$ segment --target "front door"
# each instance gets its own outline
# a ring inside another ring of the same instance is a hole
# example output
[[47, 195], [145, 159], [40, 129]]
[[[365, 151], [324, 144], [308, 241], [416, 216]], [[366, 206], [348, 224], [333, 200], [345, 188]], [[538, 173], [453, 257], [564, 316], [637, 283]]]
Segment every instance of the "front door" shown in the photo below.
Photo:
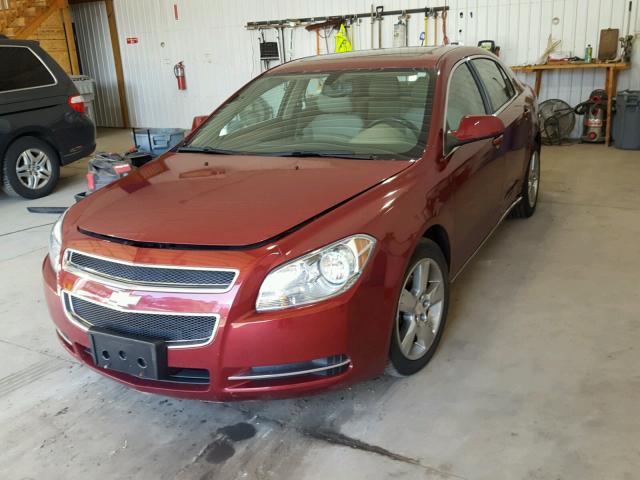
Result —
[[[449, 151], [445, 145], [444, 157], [450, 174], [455, 215], [452, 251], [459, 252], [460, 264], [470, 257], [489, 234], [498, 221], [502, 213], [501, 205], [504, 177], [499, 152], [492, 139], [484, 139], [457, 147]], [[456, 65], [451, 74], [446, 109], [446, 131], [453, 131], [457, 129], [462, 118], [468, 115], [486, 115], [488, 107], [475, 77], [465, 61]]]

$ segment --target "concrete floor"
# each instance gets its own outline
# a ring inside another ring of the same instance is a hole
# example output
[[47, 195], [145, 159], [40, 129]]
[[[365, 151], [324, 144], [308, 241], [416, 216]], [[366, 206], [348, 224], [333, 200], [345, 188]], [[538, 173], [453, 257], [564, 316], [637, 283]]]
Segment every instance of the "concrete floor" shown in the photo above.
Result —
[[[454, 285], [448, 328], [437, 355], [425, 370], [407, 379], [379, 378], [344, 390], [297, 400], [212, 404], [143, 395], [89, 371], [71, 359], [58, 344], [44, 304], [40, 283], [40, 265], [45, 253], [52, 216], [26, 213], [25, 205], [70, 205], [83, 184], [84, 163], [65, 168], [59, 189], [49, 198], [32, 202], [0, 196], [0, 402], [0, 479], [52, 478], [255, 479], [552, 479], [635, 479], [640, 461], [640, 296], [638, 291], [640, 266], [640, 153], [590, 145], [544, 148], [541, 203], [535, 216], [527, 221], [507, 221]], [[99, 149], [122, 151], [130, 145], [128, 131], [101, 131]]]

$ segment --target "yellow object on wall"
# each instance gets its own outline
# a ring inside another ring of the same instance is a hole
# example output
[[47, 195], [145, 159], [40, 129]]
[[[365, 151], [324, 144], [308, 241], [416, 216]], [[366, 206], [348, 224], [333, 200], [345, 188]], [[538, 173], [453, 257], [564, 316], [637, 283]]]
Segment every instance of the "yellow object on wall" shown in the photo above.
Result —
[[347, 36], [345, 25], [341, 24], [338, 32], [335, 39], [335, 52], [337, 53], [348, 52], [353, 50], [352, 45]]

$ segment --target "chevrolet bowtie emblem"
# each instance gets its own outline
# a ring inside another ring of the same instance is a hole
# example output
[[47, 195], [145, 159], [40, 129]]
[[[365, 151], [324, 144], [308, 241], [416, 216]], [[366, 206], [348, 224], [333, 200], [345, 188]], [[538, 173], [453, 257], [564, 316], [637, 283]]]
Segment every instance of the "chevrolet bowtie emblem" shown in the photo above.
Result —
[[119, 291], [114, 291], [109, 298], [110, 302], [118, 306], [123, 307], [128, 307], [136, 305], [140, 300], [142, 296], [133, 295], [127, 292]]

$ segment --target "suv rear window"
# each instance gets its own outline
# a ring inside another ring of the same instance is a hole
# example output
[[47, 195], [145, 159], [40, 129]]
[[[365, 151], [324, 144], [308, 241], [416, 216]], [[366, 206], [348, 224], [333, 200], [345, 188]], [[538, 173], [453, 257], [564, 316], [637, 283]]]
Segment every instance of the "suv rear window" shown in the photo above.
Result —
[[28, 47], [18, 46], [0, 46], [0, 64], [2, 67], [0, 70], [0, 92], [16, 90], [53, 85], [57, 82], [40, 59]]

